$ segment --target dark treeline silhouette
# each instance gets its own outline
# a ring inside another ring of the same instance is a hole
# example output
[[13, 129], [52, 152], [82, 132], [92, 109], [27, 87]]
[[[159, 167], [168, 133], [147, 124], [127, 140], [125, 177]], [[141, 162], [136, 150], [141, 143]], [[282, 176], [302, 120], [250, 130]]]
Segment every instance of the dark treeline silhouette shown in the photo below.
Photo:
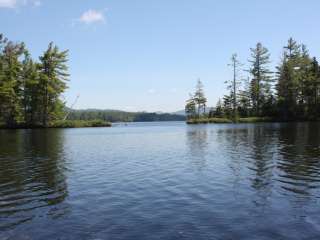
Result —
[[[240, 63], [236, 54], [232, 56], [230, 65], [232, 68], [233, 78], [225, 83], [227, 83], [228, 94], [218, 101], [216, 107], [211, 109], [210, 113], [206, 114], [205, 107], [207, 101], [203, 92], [203, 86], [199, 80], [194, 94], [190, 95], [186, 105], [186, 113], [190, 119], [204, 117], [228, 118], [236, 121], [238, 118], [259, 117], [271, 117], [278, 120], [318, 120], [320, 116], [320, 68], [317, 59], [309, 54], [306, 45], [297, 43], [291, 37], [284, 48], [282, 57], [274, 72], [271, 70], [269, 64], [271, 63], [268, 49], [258, 42], [255, 47], [250, 49], [249, 65], [248, 69], [242, 69], [242, 64]], [[248, 74], [247, 78], [242, 77], [242, 72]]]
[[66, 82], [68, 77], [67, 58], [68, 51], [59, 51], [58, 47], [51, 42], [45, 52], [40, 56], [38, 62], [32, 59], [24, 43], [15, 43], [9, 40], [0, 33], [0, 124], [10, 127], [21, 126], [41, 126], [46, 127], [52, 120], [61, 119], [64, 108], [64, 104], [60, 99], [61, 94], [65, 91], [67, 87]]
[[95, 120], [97, 119], [109, 122], [133, 122], [166, 121], [185, 121], [185, 116], [175, 114], [161, 113], [134, 112], [130, 112], [111, 110], [103, 110], [89, 109], [87, 110], [72, 110], [68, 116], [68, 120], [84, 120], [86, 121], [91, 120]]

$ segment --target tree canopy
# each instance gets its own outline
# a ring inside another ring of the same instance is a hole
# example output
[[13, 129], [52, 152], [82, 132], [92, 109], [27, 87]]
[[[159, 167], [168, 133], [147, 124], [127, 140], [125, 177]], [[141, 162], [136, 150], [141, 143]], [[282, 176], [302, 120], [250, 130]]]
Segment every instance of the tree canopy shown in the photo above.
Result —
[[[238, 77], [240, 69], [240, 65], [236, 54], [232, 56], [231, 62], [233, 78], [226, 82], [229, 93], [224, 96], [222, 101], [218, 102], [216, 108], [210, 111], [210, 117], [225, 117], [230, 119], [234, 119], [238, 113], [242, 117], [271, 117], [278, 120], [290, 121], [291, 120], [316, 120], [320, 119], [320, 103], [319, 99], [320, 91], [320, 68], [316, 57], [311, 56], [307, 48], [304, 44], [300, 44], [291, 37], [283, 48], [283, 53], [279, 63], [276, 67], [275, 71], [271, 71], [270, 64], [271, 63], [269, 50], [259, 42], [254, 47], [250, 49], [250, 56], [248, 62], [249, 68], [241, 71], [248, 74], [244, 79]], [[194, 109], [191, 99], [187, 101], [186, 111], [188, 109], [187, 113]], [[202, 116], [206, 117], [205, 112]]]
[[21, 125], [26, 126], [42, 126], [46, 127], [50, 121], [60, 119], [63, 113], [64, 103], [61, 99], [61, 96], [67, 88], [68, 75], [67, 58], [68, 51], [60, 51], [59, 48], [52, 43], [50, 43], [46, 51], [40, 56], [38, 62], [32, 59], [24, 43], [15, 43], [9, 40], [0, 33], [0, 122], [9, 127], [13, 127]]

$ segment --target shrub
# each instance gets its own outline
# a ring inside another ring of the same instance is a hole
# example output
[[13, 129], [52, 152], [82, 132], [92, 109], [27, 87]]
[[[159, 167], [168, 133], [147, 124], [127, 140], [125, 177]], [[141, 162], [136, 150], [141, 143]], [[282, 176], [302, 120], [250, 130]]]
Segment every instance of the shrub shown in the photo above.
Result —
[[57, 121], [51, 122], [49, 126], [51, 128], [74, 128], [93, 127], [111, 127], [111, 123], [103, 121], [104, 120], [92, 120], [88, 121], [82, 120], [59, 120]]

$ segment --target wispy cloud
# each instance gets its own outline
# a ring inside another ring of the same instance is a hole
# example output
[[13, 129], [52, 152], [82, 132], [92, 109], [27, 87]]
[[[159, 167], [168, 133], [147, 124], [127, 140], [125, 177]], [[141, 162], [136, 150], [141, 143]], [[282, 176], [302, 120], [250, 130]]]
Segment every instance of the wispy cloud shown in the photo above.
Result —
[[36, 7], [40, 6], [41, 5], [41, 1], [39, 0], [0, 0], [0, 8], [6, 8], [13, 9], [17, 8], [21, 6], [25, 6], [30, 5]]
[[89, 9], [82, 14], [78, 20], [79, 22], [87, 24], [100, 23], [105, 23], [106, 21], [104, 13], [104, 11], [101, 11]]
[[0, 0], [0, 8], [15, 8], [17, 5], [17, 0]]

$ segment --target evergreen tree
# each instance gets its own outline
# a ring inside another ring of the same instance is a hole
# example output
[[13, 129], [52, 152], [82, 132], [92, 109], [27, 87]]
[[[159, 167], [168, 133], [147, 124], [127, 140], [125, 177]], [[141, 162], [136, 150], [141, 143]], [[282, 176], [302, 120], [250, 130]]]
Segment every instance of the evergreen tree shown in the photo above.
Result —
[[257, 43], [256, 47], [251, 49], [251, 60], [249, 60], [251, 67], [249, 71], [252, 77], [251, 82], [251, 98], [253, 106], [255, 110], [255, 114], [259, 117], [262, 113], [261, 110], [262, 106], [266, 99], [271, 93], [271, 84], [273, 80], [271, 74], [271, 72], [268, 67], [270, 55], [267, 48], [264, 47], [261, 43]]
[[41, 117], [43, 126], [47, 126], [49, 121], [61, 117], [61, 113], [63, 109], [63, 104], [59, 97], [60, 97], [67, 87], [66, 82], [68, 79], [68, 69], [66, 65], [68, 51], [64, 51], [60, 52], [57, 46], [55, 46], [51, 42], [48, 47], [48, 48], [40, 58], [39, 71], [40, 69], [39, 82], [40, 91], [42, 102], [41, 106], [42, 108]]
[[286, 46], [284, 47], [286, 55], [286, 59], [287, 58], [291, 60], [297, 58], [300, 54], [300, 46], [291, 36], [288, 41]]
[[289, 38], [287, 45], [283, 48], [285, 49], [282, 60], [281, 65], [277, 67], [278, 73], [277, 93], [278, 97], [278, 104], [279, 108], [278, 111], [281, 117], [285, 119], [294, 119], [307, 118], [308, 113], [311, 110], [308, 110], [308, 106], [310, 106], [310, 92], [312, 92], [312, 72], [310, 71], [312, 63], [312, 59], [310, 58], [309, 54], [305, 45], [296, 44], [298, 43], [291, 38]]
[[227, 84], [227, 88], [230, 92], [230, 95], [233, 113], [233, 119], [236, 119], [237, 117], [238, 105], [238, 97], [239, 93], [238, 92], [240, 83], [239, 76], [240, 66], [242, 65], [239, 61], [237, 55], [238, 54], [233, 54], [231, 58], [231, 64], [228, 65], [232, 67], [233, 76], [231, 80], [224, 82]]
[[250, 86], [250, 82], [249, 78], [243, 81], [243, 87], [239, 92], [239, 105], [238, 110], [241, 117], [249, 117], [251, 113], [251, 99]]
[[38, 87], [39, 81], [38, 64], [33, 61], [30, 56], [29, 52], [25, 49], [24, 55], [24, 59], [22, 63], [23, 88], [23, 102], [24, 116], [24, 120], [27, 125], [36, 126], [41, 124], [40, 119], [40, 108], [41, 104], [40, 99], [40, 92]]
[[3, 51], [7, 40], [1, 33], [0, 35], [0, 123], [5, 121], [4, 117], [5, 93], [6, 93], [5, 89], [5, 85], [4, 83], [5, 79], [5, 75], [4, 71], [5, 69], [4, 60], [4, 56]]
[[301, 46], [301, 53], [298, 59], [296, 70], [297, 79], [298, 83], [298, 93], [297, 97], [298, 105], [298, 113], [301, 117], [306, 118], [310, 111], [309, 107], [311, 106], [311, 101], [310, 90], [312, 90], [312, 74], [311, 69], [312, 59], [311, 59], [308, 51], [306, 46], [303, 43]]
[[219, 99], [216, 105], [215, 111], [214, 109], [212, 116], [213, 115], [215, 117], [223, 117], [224, 114], [223, 107], [221, 100], [222, 99]]
[[318, 62], [316, 58], [315, 57], [312, 59], [310, 71], [311, 73], [309, 85], [309, 95], [310, 99], [309, 104], [309, 113], [315, 118], [319, 117], [320, 115], [320, 104], [319, 100], [320, 84], [320, 67]]
[[10, 41], [4, 40], [2, 41], [1, 66], [1, 71], [0, 78], [1, 76], [0, 85], [0, 112], [3, 120], [7, 126], [13, 126], [22, 121], [21, 94], [22, 94], [21, 75], [21, 64], [19, 59], [23, 52], [24, 48], [24, 44], [16, 44]]
[[47, 126], [50, 121], [61, 117], [64, 108], [64, 104], [60, 99], [61, 95], [67, 87], [66, 82], [68, 78], [68, 69], [66, 65], [67, 59], [67, 51], [61, 51], [50, 42], [48, 49], [40, 58], [40, 63], [34, 62], [23, 43], [13, 43], [0, 34], [0, 124], [4, 124], [8, 127], [15, 127], [24, 124], [31, 126], [38, 125]]
[[289, 110], [289, 105], [290, 105], [289, 101], [290, 97], [289, 84], [291, 82], [292, 74], [293, 74], [289, 65], [287, 58], [287, 54], [285, 53], [284, 53], [279, 66], [277, 66], [277, 82], [276, 86], [277, 92], [278, 102], [278, 106], [279, 116], [281, 112], [283, 118], [288, 118]]
[[193, 98], [197, 107], [198, 117], [202, 116], [201, 115], [201, 114], [205, 114], [206, 110], [206, 104], [207, 100], [204, 93], [203, 86], [202, 82], [198, 79], [196, 87], [196, 90], [194, 95]]
[[193, 96], [191, 95], [193, 94], [190, 94], [185, 107], [185, 112], [187, 116], [188, 119], [193, 118], [196, 114], [196, 104]]
[[223, 98], [223, 110], [224, 114], [227, 118], [231, 118], [233, 114], [233, 106], [232, 102], [233, 96], [231, 95], [225, 95]]

